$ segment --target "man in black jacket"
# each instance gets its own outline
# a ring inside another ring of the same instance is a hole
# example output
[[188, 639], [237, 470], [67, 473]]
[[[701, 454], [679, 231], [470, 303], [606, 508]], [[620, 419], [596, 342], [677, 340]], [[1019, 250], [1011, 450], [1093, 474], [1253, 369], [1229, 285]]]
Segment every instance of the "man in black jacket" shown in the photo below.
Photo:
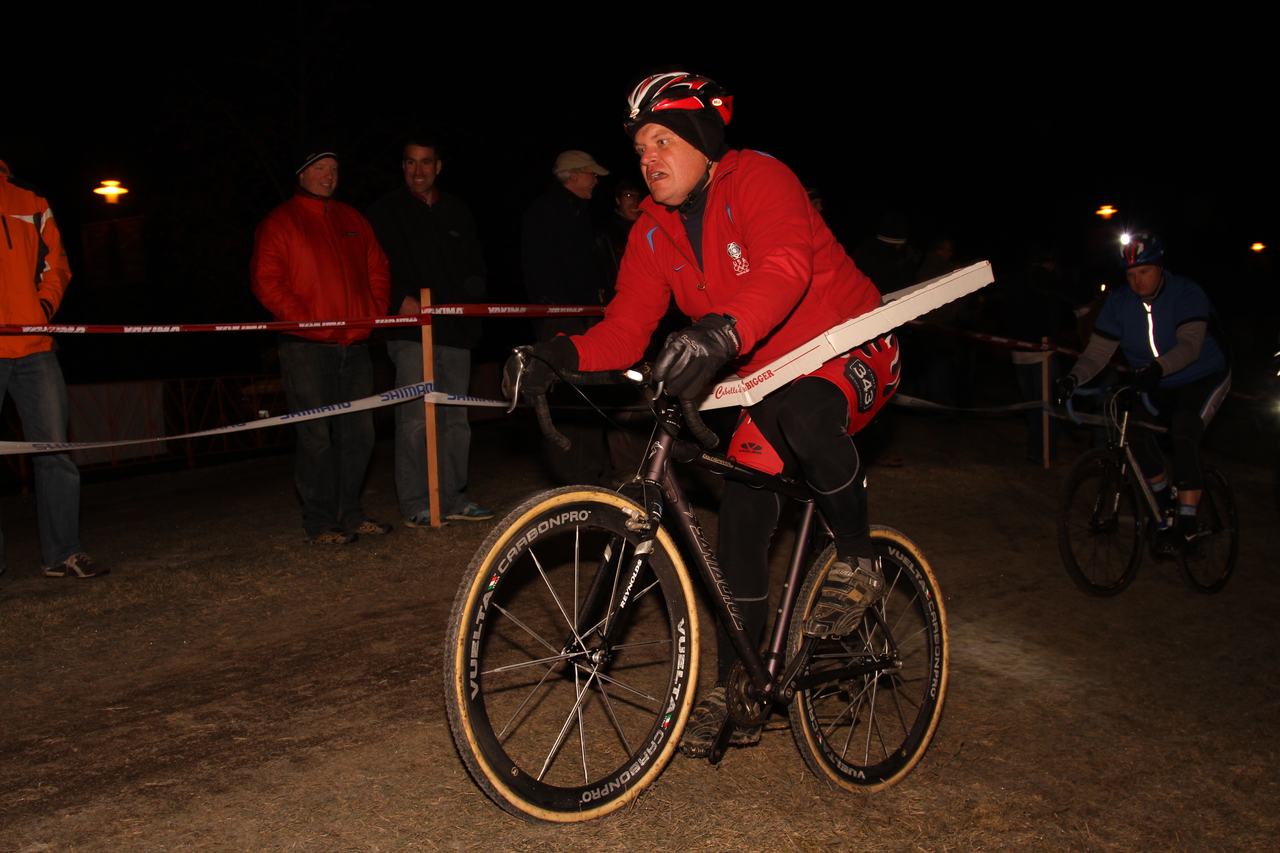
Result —
[[[431, 137], [416, 135], [404, 144], [402, 166], [406, 185], [379, 199], [367, 213], [391, 266], [390, 313], [420, 314], [419, 290], [430, 287], [434, 304], [480, 302], [485, 296], [485, 267], [473, 219], [467, 205], [435, 184], [443, 165], [439, 147]], [[440, 509], [443, 518], [456, 521], [482, 521], [492, 518], [494, 513], [470, 500], [467, 493], [470, 430], [465, 407], [442, 406], [439, 413]], [[396, 408], [395, 473], [399, 505], [408, 527], [429, 525], [424, 411], [416, 401]], [[472, 349], [480, 338], [479, 320], [447, 317], [432, 319], [435, 390], [453, 394], [468, 394]], [[386, 346], [396, 368], [396, 385], [401, 386], [423, 381], [420, 330], [412, 328], [391, 332]]]
[[[522, 269], [527, 296], [535, 304], [566, 305], [602, 305], [611, 283], [606, 254], [601, 251], [590, 202], [599, 177], [610, 174], [589, 154], [578, 149], [559, 153], [552, 170], [557, 182], [531, 204], [523, 218], [521, 244]], [[543, 456], [554, 477], [562, 483], [612, 485], [606, 431], [593, 414], [584, 420], [562, 419], [559, 427], [570, 439], [573, 447], [565, 452], [545, 442]], [[555, 317], [536, 321], [535, 328], [538, 341], [550, 340], [558, 334], [580, 334], [599, 318]]]
[[[610, 174], [584, 151], [569, 150], [559, 154], [552, 170], [558, 182], [532, 203], [523, 218], [521, 254], [525, 287], [531, 301], [540, 304], [565, 305], [600, 305], [609, 282], [605, 260], [597, 246], [597, 233], [590, 202], [599, 177]], [[548, 339], [558, 333], [580, 333], [592, 322], [584, 318], [562, 318], [541, 321], [538, 325], [538, 340]]]

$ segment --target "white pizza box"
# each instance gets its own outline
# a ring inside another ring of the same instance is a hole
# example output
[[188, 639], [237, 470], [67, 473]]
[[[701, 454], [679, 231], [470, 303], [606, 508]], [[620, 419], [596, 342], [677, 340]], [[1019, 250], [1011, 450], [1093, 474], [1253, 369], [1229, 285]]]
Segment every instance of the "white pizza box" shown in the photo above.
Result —
[[995, 280], [989, 261], [981, 261], [974, 264], [884, 296], [881, 306], [835, 327], [746, 377], [731, 376], [716, 385], [698, 407], [703, 410], [756, 404], [769, 394], [800, 376], [813, 371], [829, 360], [926, 314], [950, 302], [977, 291]]

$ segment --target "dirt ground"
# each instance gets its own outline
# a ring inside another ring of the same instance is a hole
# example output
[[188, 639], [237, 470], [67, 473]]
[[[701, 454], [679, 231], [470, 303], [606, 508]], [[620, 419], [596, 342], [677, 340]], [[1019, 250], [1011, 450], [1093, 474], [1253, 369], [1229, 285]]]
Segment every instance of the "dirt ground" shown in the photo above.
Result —
[[[732, 751], [718, 767], [677, 757], [654, 785], [623, 813], [590, 824], [562, 827], [527, 824], [500, 811], [471, 782], [454, 751], [442, 708], [441, 667], [445, 622], [459, 578], [489, 524], [456, 524], [436, 532], [399, 528], [389, 537], [334, 550], [304, 544], [286, 456], [87, 486], [83, 500], [83, 540], [114, 572], [99, 581], [50, 580], [39, 576], [32, 504], [13, 496], [2, 501], [10, 570], [0, 586], [0, 850], [119, 850], [660, 849], [960, 849], [1017, 848], [1138, 849], [1273, 849], [1280, 827], [1278, 613], [1280, 548], [1270, 469], [1217, 457], [1234, 485], [1243, 527], [1237, 574], [1222, 594], [1204, 597], [1184, 586], [1174, 564], [1145, 562], [1133, 587], [1115, 599], [1089, 599], [1070, 585], [1057, 556], [1052, 523], [1067, 466], [1046, 472], [1022, 462], [1020, 426], [1009, 420], [945, 421], [898, 415], [887, 452], [905, 464], [872, 468], [873, 519], [911, 533], [930, 558], [946, 595], [952, 646], [950, 690], [942, 723], [928, 756], [900, 786], [868, 797], [831, 791], [806, 770], [779, 716], [758, 748]], [[477, 427], [474, 498], [504, 512], [545, 482], [517, 422], [495, 422]], [[383, 444], [371, 474], [366, 508], [376, 517], [395, 517], [389, 447]]]

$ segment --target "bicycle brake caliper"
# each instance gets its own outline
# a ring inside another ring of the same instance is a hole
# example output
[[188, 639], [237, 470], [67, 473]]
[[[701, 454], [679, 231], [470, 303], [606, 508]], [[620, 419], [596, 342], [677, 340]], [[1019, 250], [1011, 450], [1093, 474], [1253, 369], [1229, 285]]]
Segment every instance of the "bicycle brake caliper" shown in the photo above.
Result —
[[651, 531], [651, 526], [648, 519], [644, 513], [638, 509], [627, 509], [628, 518], [624, 523], [625, 528], [629, 531], [639, 533], [647, 533]]

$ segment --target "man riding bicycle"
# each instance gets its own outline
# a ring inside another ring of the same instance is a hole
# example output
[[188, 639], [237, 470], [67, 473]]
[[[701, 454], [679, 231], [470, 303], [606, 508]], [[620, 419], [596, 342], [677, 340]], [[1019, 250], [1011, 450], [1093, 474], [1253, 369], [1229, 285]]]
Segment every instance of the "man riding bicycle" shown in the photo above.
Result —
[[[1191, 279], [1166, 271], [1163, 242], [1149, 233], [1123, 234], [1120, 253], [1129, 287], [1113, 291], [1107, 298], [1087, 346], [1069, 373], [1057, 382], [1056, 397], [1062, 403], [1105, 367], [1118, 347], [1134, 372], [1133, 385], [1148, 393], [1172, 439], [1179, 530], [1187, 541], [1193, 541], [1205, 532], [1196, 515], [1204, 483], [1198, 451], [1203, 433], [1230, 389], [1231, 375], [1224, 350], [1212, 328], [1213, 309], [1203, 290]], [[1134, 443], [1135, 454], [1147, 482], [1162, 501], [1169, 504], [1169, 481], [1153, 434], [1143, 430], [1145, 438]]]
[[[638, 361], [671, 300], [696, 323], [667, 337], [653, 371], [669, 393], [696, 404], [720, 369], [732, 365], [742, 376], [771, 362], [831, 328], [881, 305], [880, 291], [852, 262], [812, 205], [802, 184], [786, 166], [764, 153], [728, 149], [723, 138], [732, 114], [732, 96], [714, 81], [695, 74], [673, 72], [648, 76], [631, 92], [625, 128], [632, 138], [649, 193], [632, 228], [606, 318], [583, 334], [539, 343], [520, 387], [531, 394], [543, 393], [555, 379], [554, 369], [607, 370], [626, 368]], [[746, 466], [805, 478], [834, 533], [838, 557], [804, 630], [814, 637], [840, 636], [856, 630], [867, 607], [879, 597], [885, 582], [870, 539], [864, 473], [851, 436], [867, 425], [897, 388], [900, 358], [895, 337], [889, 334], [831, 360], [742, 413], [728, 455]], [[720, 511], [719, 556], [749, 636], [758, 641], [768, 614], [768, 547], [781, 510], [778, 495], [727, 481]], [[736, 656], [726, 631], [719, 629], [717, 685], [693, 712], [680, 748], [694, 757], [708, 754], [727, 717], [725, 685]], [[759, 727], [734, 732], [733, 746], [757, 743]], [[514, 363], [507, 363], [508, 383], [514, 385]]]

